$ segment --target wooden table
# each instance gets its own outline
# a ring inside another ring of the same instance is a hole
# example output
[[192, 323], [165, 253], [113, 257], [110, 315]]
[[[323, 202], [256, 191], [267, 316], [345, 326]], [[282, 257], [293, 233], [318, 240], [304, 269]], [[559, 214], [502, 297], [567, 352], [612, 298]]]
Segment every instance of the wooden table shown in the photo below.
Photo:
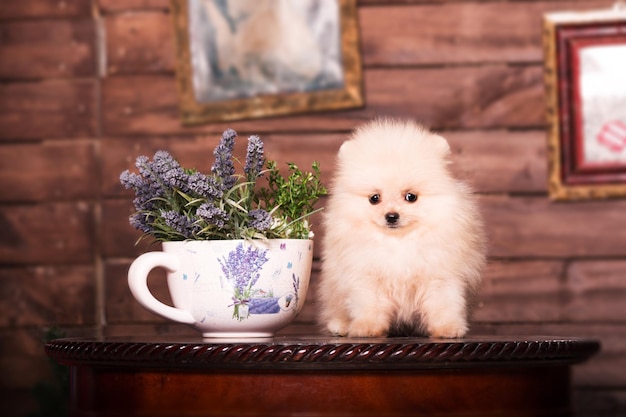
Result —
[[475, 338], [451, 341], [416, 338], [361, 339], [306, 337], [281, 337], [272, 339], [206, 340], [161, 339], [128, 337], [102, 339], [58, 339], [46, 344], [47, 355], [70, 367], [71, 383], [70, 411], [72, 416], [433, 416], [564, 416], [570, 414], [570, 373], [572, 365], [585, 360], [599, 350], [599, 342], [589, 340], [534, 337], [498, 338]]

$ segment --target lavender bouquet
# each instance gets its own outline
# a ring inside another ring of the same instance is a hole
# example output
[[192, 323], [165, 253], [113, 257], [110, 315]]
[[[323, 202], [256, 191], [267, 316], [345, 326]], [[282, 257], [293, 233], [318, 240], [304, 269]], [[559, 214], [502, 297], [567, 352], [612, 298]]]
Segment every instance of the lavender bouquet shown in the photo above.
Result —
[[[124, 187], [135, 191], [134, 205], [136, 212], [129, 217], [130, 225], [143, 232], [142, 238], [148, 236], [160, 241], [291, 238], [296, 239], [312, 239], [308, 217], [315, 212], [314, 205], [320, 197], [327, 192], [320, 180], [319, 166], [317, 162], [312, 163], [313, 172], [303, 172], [293, 163], [288, 164], [289, 173], [287, 177], [282, 176], [275, 162], [265, 160], [263, 143], [259, 136], [249, 136], [243, 174], [237, 174], [233, 154], [236, 132], [229, 128], [224, 133], [214, 152], [215, 161], [208, 175], [195, 169], [185, 169], [166, 151], [157, 151], [152, 160], [143, 155], [136, 159], [137, 174], [126, 170], [120, 174], [120, 181]], [[267, 181], [265, 185], [258, 184], [261, 177], [266, 177]]]

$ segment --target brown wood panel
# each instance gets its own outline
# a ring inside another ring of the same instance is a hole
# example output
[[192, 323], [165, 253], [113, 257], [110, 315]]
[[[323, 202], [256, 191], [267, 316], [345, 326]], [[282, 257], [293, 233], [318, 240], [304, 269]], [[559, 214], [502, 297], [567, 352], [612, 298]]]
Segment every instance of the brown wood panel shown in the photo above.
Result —
[[[131, 260], [114, 260], [105, 262], [105, 296], [107, 301], [105, 307], [106, 320], [107, 324], [112, 325], [138, 323], [172, 323], [170, 321], [150, 312], [144, 308], [135, 300], [130, 291], [128, 286], [127, 275]], [[164, 270], [160, 269], [155, 269], [150, 274], [148, 280], [148, 284], [151, 291], [156, 298], [166, 304], [172, 305], [166, 281], [166, 274]], [[161, 248], [155, 247], [150, 250], [158, 250]]]
[[[2, 371], [0, 375], [0, 392], [9, 387], [32, 390], [36, 383], [47, 381], [54, 382], [51, 364], [44, 351], [46, 332], [50, 327], [32, 327], [12, 328], [0, 327], [0, 367]], [[61, 329], [67, 337], [94, 337], [95, 333], [92, 326], [79, 326]], [[5, 408], [3, 408], [3, 417], [5, 414]]]
[[626, 301], [626, 260], [609, 260], [575, 261], [570, 264], [567, 273], [567, 302], [565, 306], [564, 321], [583, 322], [602, 322], [609, 323], [613, 322], [626, 323], [625, 305]]
[[262, 119], [228, 123], [213, 124], [190, 128], [182, 128], [178, 116], [178, 101], [174, 76], [133, 76], [108, 78], [103, 83], [103, 124], [105, 134], [110, 136], [175, 134], [183, 132], [220, 132], [229, 127], [243, 131], [308, 131], [349, 130], [363, 121], [382, 115], [398, 117], [413, 117], [432, 128], [464, 128], [535, 127], [544, 125], [544, 112], [542, 70], [539, 66], [509, 67], [496, 65], [480, 67], [456, 67], [437, 69], [399, 69], [395, 70], [373, 69], [365, 72], [366, 107], [361, 110], [323, 113], [283, 118]]
[[169, 0], [96, 0], [101, 10], [108, 13], [111, 12], [117, 12], [140, 9], [142, 10], [151, 9], [162, 9], [164, 10], [169, 9]]
[[58, 264], [66, 264], [89, 263], [93, 261], [95, 229], [93, 225], [93, 206], [85, 202], [61, 202], [35, 205], [20, 205], [0, 206], [0, 258], [0, 264], [39, 264], [43, 263]]
[[380, 115], [403, 116], [411, 116], [434, 128], [460, 128], [535, 127], [544, 125], [543, 85], [541, 68], [535, 66], [513, 67], [487, 65], [479, 67], [459, 67], [419, 69], [400, 69], [394, 70], [378, 69], [365, 71], [367, 109], [362, 112], [369, 118]]
[[107, 58], [107, 72], [111, 74], [174, 71], [173, 25], [170, 15], [159, 11], [107, 15], [105, 25], [107, 40], [106, 50]]
[[52, 380], [53, 377], [51, 368], [43, 350], [44, 344], [44, 329], [40, 328], [8, 328], [2, 327], [0, 330], [0, 366], [2, 369], [2, 376], [0, 377], [1, 387], [4, 388], [10, 386], [18, 388], [24, 388], [31, 389], [38, 382], [44, 380]]
[[512, 258], [537, 257], [541, 258], [604, 257], [623, 257], [626, 253], [626, 200], [599, 201], [572, 203], [554, 203], [543, 197], [531, 197], [483, 196], [481, 202], [487, 228], [489, 243], [489, 254], [493, 257]]
[[0, 404], [2, 404], [4, 417], [21, 417], [29, 415], [33, 415], [41, 409], [39, 405], [34, 397], [32, 388], [23, 388], [3, 387], [0, 391]]
[[576, 410], [576, 415], [585, 416], [597, 416], [601, 415], [610, 416], [622, 416], [626, 414], [626, 389], [622, 388], [614, 389], [607, 389], [601, 390], [590, 388], [574, 388], [572, 395], [572, 399], [573, 409]]
[[2, 0], [2, 7], [0, 7], [0, 19], [40, 18], [43, 17], [87, 17], [91, 15], [91, 0]]
[[35, 143], [19, 144], [7, 144], [0, 147], [0, 187], [3, 191], [0, 195], [0, 202], [16, 202], [95, 198], [99, 189], [93, 185], [99, 182], [95, 145], [92, 141], [84, 140], [76, 141], [47, 141]]
[[142, 76], [121, 76], [104, 79], [102, 84], [103, 98], [102, 116], [104, 133], [108, 136], [177, 134], [188, 133], [220, 133], [230, 127], [239, 132], [298, 131], [340, 130], [350, 130], [355, 124], [354, 118], [358, 118], [357, 111], [342, 111], [281, 118], [251, 120], [236, 122], [210, 124], [191, 128], [182, 126], [179, 117], [175, 77], [164, 75], [146, 75]]
[[473, 321], [497, 323], [557, 321], [562, 318], [565, 292], [563, 283], [564, 263], [560, 261], [492, 261], [486, 267], [483, 274], [483, 281], [477, 297], [473, 317]]
[[158, 246], [151, 246], [149, 238], [135, 245], [141, 233], [133, 228], [129, 223], [128, 218], [134, 211], [131, 195], [127, 200], [104, 200], [101, 207], [102, 213], [102, 218], [100, 234], [101, 252], [105, 258], [133, 258], [148, 250], [157, 250]]
[[359, 17], [364, 65], [419, 65], [498, 62], [542, 62], [541, 31], [541, 15], [548, 11], [565, 9], [582, 10], [592, 8], [606, 8], [606, 2], [600, 1], [570, 2], [540, 1], [528, 2], [427, 2], [441, 4], [425, 4], [418, 2], [401, 7], [378, 1], [375, 7], [359, 7]]
[[461, 131], [439, 132], [449, 140], [452, 152], [453, 171], [461, 178], [469, 182], [477, 192], [547, 192], [546, 136], [543, 130], [519, 132], [501, 130], [491, 131], [478, 131]]
[[0, 327], [35, 326], [61, 326], [95, 324], [95, 284], [93, 267], [89, 266], [59, 267], [0, 268]]
[[[53, 364], [46, 356], [43, 349], [44, 345], [46, 328], [38, 327], [22, 327], [10, 328], [0, 327], [0, 390], [0, 403], [3, 417], [22, 417], [50, 412], [51, 407], [50, 403], [43, 404], [39, 395], [41, 389], [34, 390], [35, 386], [41, 384], [58, 384], [57, 376], [53, 372]], [[94, 331], [79, 327], [64, 330], [67, 337], [94, 337]]]
[[[294, 333], [295, 329], [302, 326], [306, 326], [310, 327], [309, 333], [316, 333], [320, 331], [316, 329], [319, 305], [317, 302], [317, 295], [319, 280], [320, 282], [321, 268], [322, 264], [320, 260], [314, 260], [313, 263], [308, 292], [306, 297], [304, 306], [292, 324], [291, 324], [281, 331], [285, 333]], [[319, 240], [315, 240], [315, 244], [320, 245]]]
[[96, 85], [94, 81], [74, 81], [56, 80], [54, 81], [0, 84], [0, 139], [28, 139], [58, 137], [69, 137], [92, 136], [96, 134]]
[[7, 79], [20, 79], [49, 78], [79, 76], [96, 76], [95, 41], [95, 32], [93, 20], [89, 19], [69, 20], [17, 21], [4, 23], [0, 28], [0, 37], [2, 41], [0, 45], [0, 78]]

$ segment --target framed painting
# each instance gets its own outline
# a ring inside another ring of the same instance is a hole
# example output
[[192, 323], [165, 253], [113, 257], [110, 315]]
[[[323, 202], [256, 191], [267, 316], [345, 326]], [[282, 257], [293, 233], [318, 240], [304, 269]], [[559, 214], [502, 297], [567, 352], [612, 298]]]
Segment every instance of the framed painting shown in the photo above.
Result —
[[626, 10], [617, 8], [613, 10], [551, 13], [545, 15], [543, 36], [548, 125], [549, 192], [552, 199], [563, 200], [618, 197], [626, 196]]
[[356, 9], [356, 0], [171, 0], [175, 31], [177, 78], [182, 123], [186, 125], [264, 117], [316, 111], [354, 108], [363, 106], [361, 57], [359, 51]]

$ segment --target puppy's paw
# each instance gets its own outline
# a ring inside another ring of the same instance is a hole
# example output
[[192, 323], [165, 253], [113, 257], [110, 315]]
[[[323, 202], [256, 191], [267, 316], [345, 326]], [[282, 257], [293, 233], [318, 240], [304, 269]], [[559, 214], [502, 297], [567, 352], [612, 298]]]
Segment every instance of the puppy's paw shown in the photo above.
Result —
[[347, 321], [337, 318], [329, 321], [327, 325], [327, 329], [332, 335], [337, 336], [347, 336], [348, 332], [349, 323]]
[[429, 326], [428, 331], [429, 337], [434, 338], [446, 338], [450, 339], [455, 338], [462, 338], [466, 334], [468, 330], [468, 326], [465, 320], [458, 320], [456, 321], [442, 322]]
[[348, 335], [351, 337], [383, 337], [387, 336], [389, 329], [388, 323], [382, 323], [376, 320], [358, 319], [352, 322], [348, 330]]

